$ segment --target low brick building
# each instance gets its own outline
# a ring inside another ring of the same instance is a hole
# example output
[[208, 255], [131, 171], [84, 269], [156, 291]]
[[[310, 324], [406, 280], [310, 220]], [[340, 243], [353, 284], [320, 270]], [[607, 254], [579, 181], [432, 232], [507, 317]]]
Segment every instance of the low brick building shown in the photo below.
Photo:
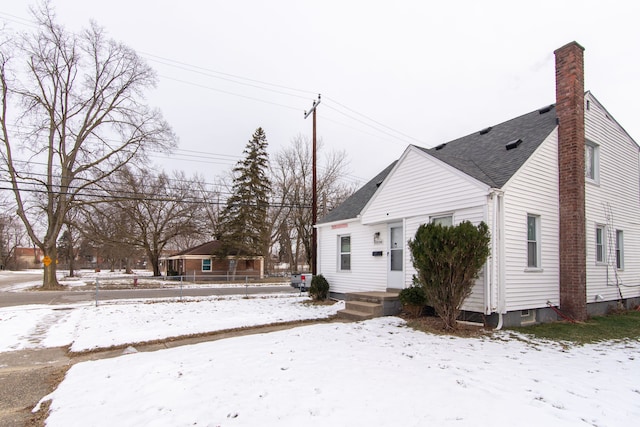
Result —
[[260, 256], [228, 256], [223, 258], [213, 255], [220, 249], [221, 241], [214, 240], [161, 259], [161, 266], [163, 274], [170, 276], [179, 276], [194, 277], [196, 281], [200, 279], [227, 281], [225, 280], [239, 280], [246, 277], [254, 279], [264, 277], [264, 258]]

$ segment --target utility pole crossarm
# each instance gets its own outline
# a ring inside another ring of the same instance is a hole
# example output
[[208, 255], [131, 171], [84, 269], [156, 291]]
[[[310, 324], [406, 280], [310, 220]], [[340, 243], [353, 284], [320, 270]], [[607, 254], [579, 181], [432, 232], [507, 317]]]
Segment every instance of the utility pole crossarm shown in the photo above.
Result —
[[305, 112], [304, 119], [305, 119], [310, 115], [313, 113], [315, 113], [316, 108], [321, 102], [321, 96], [319, 93], [318, 98], [318, 100], [313, 102], [312, 108], [307, 112], [306, 110]]

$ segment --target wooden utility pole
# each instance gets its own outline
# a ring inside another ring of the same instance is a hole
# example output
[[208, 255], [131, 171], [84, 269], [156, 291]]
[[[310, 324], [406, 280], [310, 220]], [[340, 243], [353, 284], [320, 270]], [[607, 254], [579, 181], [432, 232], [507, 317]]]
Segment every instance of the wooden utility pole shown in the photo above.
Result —
[[316, 228], [317, 216], [317, 171], [316, 140], [316, 110], [321, 101], [321, 96], [319, 93], [317, 101], [314, 101], [312, 107], [309, 111], [305, 111], [305, 119], [311, 114], [313, 113], [313, 123], [312, 146], [312, 237], [311, 260], [311, 271], [314, 276], [317, 274], [317, 232]]

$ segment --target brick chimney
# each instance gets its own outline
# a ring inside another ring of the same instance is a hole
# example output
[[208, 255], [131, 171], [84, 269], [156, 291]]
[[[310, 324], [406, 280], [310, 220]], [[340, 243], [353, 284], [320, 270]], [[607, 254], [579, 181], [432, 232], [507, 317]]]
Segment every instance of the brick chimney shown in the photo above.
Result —
[[583, 56], [584, 48], [574, 41], [555, 51], [556, 67], [556, 111], [559, 123], [558, 130], [559, 203], [559, 229], [560, 309], [576, 320], [585, 320], [587, 316], [586, 301], [586, 250], [585, 199], [585, 161], [584, 96], [584, 65]]

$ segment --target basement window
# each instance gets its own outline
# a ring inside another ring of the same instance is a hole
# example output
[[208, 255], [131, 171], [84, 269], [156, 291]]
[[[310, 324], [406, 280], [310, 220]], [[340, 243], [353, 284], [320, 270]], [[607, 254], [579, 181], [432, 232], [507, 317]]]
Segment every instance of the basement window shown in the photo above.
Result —
[[521, 324], [528, 324], [533, 323], [536, 321], [535, 310], [528, 309], [526, 310], [521, 310], [521, 318], [520, 320]]

